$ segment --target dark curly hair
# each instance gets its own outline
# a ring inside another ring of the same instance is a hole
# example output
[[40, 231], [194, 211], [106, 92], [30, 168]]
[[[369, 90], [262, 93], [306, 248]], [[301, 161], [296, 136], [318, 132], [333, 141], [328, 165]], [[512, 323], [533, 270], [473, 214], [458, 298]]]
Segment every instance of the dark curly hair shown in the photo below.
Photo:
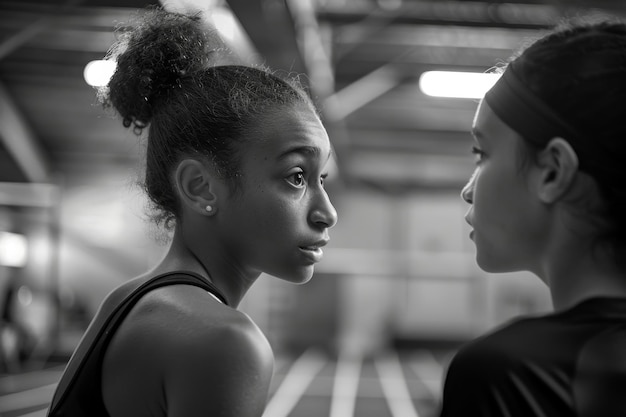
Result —
[[212, 162], [219, 175], [228, 180], [235, 189], [240, 186], [242, 175], [239, 168], [239, 154], [245, 141], [250, 140], [252, 128], [259, 117], [283, 106], [303, 105], [315, 112], [315, 107], [297, 77], [280, 77], [266, 68], [232, 64], [233, 56], [215, 30], [202, 21], [200, 14], [188, 15], [168, 12], [160, 8], [150, 8], [143, 13], [131, 24], [119, 29], [120, 39], [109, 51], [106, 58], [117, 61], [117, 68], [108, 85], [99, 91], [99, 98], [104, 106], [114, 108], [121, 116], [125, 127], [132, 127], [138, 135], [148, 126], [148, 139], [144, 180], [142, 185], [153, 204], [153, 220], [170, 228], [179, 217], [179, 201], [171, 179], [171, 173], [182, 158], [194, 157]]
[[[598, 215], [608, 224], [598, 237], [598, 241], [609, 243], [617, 260], [625, 259], [626, 250], [626, 172], [621, 165], [626, 158], [626, 60], [626, 23], [618, 20], [586, 21], [582, 18], [562, 22], [551, 32], [533, 43], [512, 57], [508, 65], [514, 65], [516, 73], [526, 86], [558, 115], [577, 131], [582, 140], [576, 150], [581, 164], [581, 169], [595, 179], [607, 209], [591, 214]], [[526, 148], [533, 157], [541, 146], [525, 141]]]

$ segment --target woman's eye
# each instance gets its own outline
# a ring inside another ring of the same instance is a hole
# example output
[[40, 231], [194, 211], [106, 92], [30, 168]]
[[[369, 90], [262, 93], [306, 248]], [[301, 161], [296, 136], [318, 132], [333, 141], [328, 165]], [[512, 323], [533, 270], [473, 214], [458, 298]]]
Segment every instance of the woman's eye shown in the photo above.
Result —
[[299, 187], [303, 186], [305, 182], [303, 172], [298, 172], [291, 174], [288, 178], [289, 182], [298, 187]]

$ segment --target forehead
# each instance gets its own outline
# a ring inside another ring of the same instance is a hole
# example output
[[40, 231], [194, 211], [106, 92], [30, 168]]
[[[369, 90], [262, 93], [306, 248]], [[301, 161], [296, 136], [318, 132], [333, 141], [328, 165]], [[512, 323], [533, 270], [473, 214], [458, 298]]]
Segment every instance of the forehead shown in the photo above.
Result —
[[472, 127], [472, 133], [477, 141], [492, 144], [504, 143], [512, 141], [517, 141], [522, 139], [519, 134], [502, 121], [493, 111], [486, 101], [482, 100], [479, 104], [474, 119]]
[[250, 144], [250, 150], [264, 154], [268, 157], [279, 157], [289, 150], [304, 147], [317, 150], [313, 152], [325, 160], [331, 151], [330, 143], [327, 133], [318, 116], [312, 109], [304, 105], [295, 107], [285, 106], [274, 110], [260, 117], [254, 127], [254, 137]]

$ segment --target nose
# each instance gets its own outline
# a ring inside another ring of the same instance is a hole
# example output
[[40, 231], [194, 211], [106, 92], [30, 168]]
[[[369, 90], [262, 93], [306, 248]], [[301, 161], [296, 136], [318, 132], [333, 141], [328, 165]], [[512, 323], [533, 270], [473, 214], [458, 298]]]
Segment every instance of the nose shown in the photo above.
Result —
[[317, 227], [326, 228], [331, 228], [337, 223], [338, 215], [336, 210], [331, 202], [329, 197], [325, 190], [322, 189], [318, 202], [314, 206], [310, 213], [310, 222]]
[[474, 172], [467, 183], [463, 188], [461, 192], [461, 197], [465, 202], [469, 204], [473, 204], [473, 195], [476, 175], [476, 171], [474, 171]]

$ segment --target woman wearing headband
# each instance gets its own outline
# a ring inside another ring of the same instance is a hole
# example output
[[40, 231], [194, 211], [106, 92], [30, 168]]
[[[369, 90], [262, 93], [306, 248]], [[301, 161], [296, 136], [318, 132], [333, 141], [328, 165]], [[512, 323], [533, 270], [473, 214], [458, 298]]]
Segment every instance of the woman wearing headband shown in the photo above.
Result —
[[451, 362], [446, 378], [441, 416], [585, 416], [606, 417], [626, 415], [626, 172], [623, 166], [626, 154], [626, 24], [618, 22], [564, 25], [533, 43], [507, 65], [500, 79], [480, 103], [473, 125], [477, 168], [461, 194], [470, 207], [465, 218], [471, 227], [478, 265], [487, 272], [531, 271], [550, 288], [554, 312], [547, 315], [517, 319], [464, 346]]

